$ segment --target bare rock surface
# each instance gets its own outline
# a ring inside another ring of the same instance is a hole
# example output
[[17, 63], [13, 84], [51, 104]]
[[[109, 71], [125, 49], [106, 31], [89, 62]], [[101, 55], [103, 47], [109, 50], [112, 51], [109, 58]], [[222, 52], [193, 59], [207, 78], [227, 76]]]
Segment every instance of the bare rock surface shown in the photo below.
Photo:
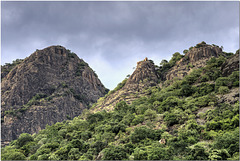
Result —
[[239, 53], [234, 55], [224, 63], [221, 68], [222, 72], [223, 77], [224, 76], [227, 76], [231, 74], [232, 72], [240, 70], [239, 69]]
[[83, 109], [87, 108], [97, 101], [99, 97], [104, 96], [106, 89], [93, 71], [88, 65], [88, 64], [81, 59], [75, 54], [61, 46], [51, 46], [42, 50], [38, 50], [22, 61], [12, 69], [6, 73], [1, 83], [2, 90], [1, 91], [1, 100], [2, 128], [1, 126], [2, 134], [2, 142], [7, 142], [17, 138], [22, 133], [36, 133], [47, 125], [50, 125], [60, 121], [67, 120], [79, 115]]
[[134, 100], [139, 97], [143, 95], [147, 95], [145, 90], [149, 88], [149, 87], [156, 86], [158, 81], [158, 77], [156, 72], [155, 69], [154, 63], [146, 58], [142, 61], [137, 62], [137, 66], [136, 69], [121, 88], [107, 96], [98, 102], [97, 106], [93, 108], [95, 111], [104, 110], [109, 111], [113, 110], [114, 106], [119, 102], [123, 100], [127, 102], [129, 104]]
[[167, 80], [171, 80], [177, 77], [181, 79], [192, 71], [192, 69], [199, 68], [205, 66], [207, 61], [213, 57], [220, 57], [218, 56], [222, 55], [222, 49], [217, 46], [214, 46], [206, 44], [201, 43], [194, 47], [188, 51], [184, 57], [177, 62], [176, 61], [176, 65], [174, 66], [166, 73], [165, 78]]

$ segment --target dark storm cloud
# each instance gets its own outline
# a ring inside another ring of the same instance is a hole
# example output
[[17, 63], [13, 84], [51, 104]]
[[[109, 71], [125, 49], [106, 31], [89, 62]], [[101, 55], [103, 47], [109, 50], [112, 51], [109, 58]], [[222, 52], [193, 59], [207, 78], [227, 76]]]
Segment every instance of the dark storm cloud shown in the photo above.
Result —
[[2, 2], [2, 63], [9, 62], [17, 58], [23, 58], [29, 55], [37, 49], [41, 49], [51, 45], [55, 45], [60, 44], [70, 49], [86, 60], [90, 65], [98, 74], [103, 82], [107, 87], [112, 88], [128, 74], [131, 74], [133, 66], [140, 60], [147, 56], [157, 61], [158, 64], [161, 59], [169, 59], [173, 53], [177, 51], [182, 52], [184, 49], [203, 41], [225, 46], [225, 50], [234, 52], [239, 46], [239, 2]]

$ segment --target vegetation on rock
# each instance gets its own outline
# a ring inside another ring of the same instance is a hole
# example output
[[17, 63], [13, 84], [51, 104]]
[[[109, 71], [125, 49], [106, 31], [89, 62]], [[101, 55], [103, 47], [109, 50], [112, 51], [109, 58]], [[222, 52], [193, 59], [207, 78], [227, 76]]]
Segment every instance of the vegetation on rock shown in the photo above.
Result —
[[[227, 102], [220, 101], [219, 96], [223, 96], [239, 87], [239, 72], [232, 70], [228, 76], [222, 76], [222, 65], [229, 59], [220, 56], [209, 59], [204, 67], [193, 70], [181, 79], [175, 79], [163, 82], [161, 87], [157, 85], [147, 88], [147, 94], [135, 99], [130, 104], [123, 100], [118, 102], [111, 111], [99, 110], [101, 111], [86, 110], [80, 115], [72, 120], [62, 121], [47, 127], [38, 133], [32, 135], [24, 133], [16, 140], [12, 141], [10, 145], [2, 148], [2, 160], [9, 160], [25, 159], [32, 160], [239, 160], [239, 101]], [[170, 68], [164, 68], [164, 64], [175, 63], [183, 58], [181, 54], [175, 53], [169, 63], [166, 60], [161, 63], [160, 73], [167, 72]], [[123, 88], [127, 81], [125, 79], [113, 92], [109, 92], [108, 96]], [[203, 42], [196, 47], [200, 48], [207, 44]]]

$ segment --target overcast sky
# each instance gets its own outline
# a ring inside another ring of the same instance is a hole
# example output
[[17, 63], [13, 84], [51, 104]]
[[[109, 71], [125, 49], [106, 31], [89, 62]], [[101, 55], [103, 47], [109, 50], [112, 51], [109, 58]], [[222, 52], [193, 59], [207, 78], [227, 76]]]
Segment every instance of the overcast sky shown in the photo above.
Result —
[[95, 70], [103, 84], [108, 88], [112, 89], [128, 75], [132, 73], [137, 62], [147, 57], [154, 60], [155, 64], [159, 64], [162, 59], [170, 59], [173, 53], [178, 52], [182, 53], [183, 50], [195, 45], [202, 41], [212, 44], [223, 46], [225, 51], [230, 52], [235, 52], [239, 47], [239, 2], [165, 2], [161, 1], [157, 2], [38, 2], [2, 2], [1, 25], [1, 63], [4, 64], [16, 59], [27, 57], [37, 49], [41, 49], [53, 45], [61, 45], [76, 53], [81, 58], [82, 58]]

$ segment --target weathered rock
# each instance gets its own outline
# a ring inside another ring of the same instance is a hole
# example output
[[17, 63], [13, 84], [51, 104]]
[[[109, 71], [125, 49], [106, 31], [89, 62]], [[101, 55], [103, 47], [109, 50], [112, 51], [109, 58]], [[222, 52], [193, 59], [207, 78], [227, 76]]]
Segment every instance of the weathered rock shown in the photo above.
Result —
[[222, 55], [222, 49], [217, 46], [213, 46], [206, 44], [198, 44], [197, 46], [188, 51], [184, 57], [177, 62], [176, 61], [176, 65], [171, 68], [165, 75], [165, 79], [167, 80], [171, 80], [177, 77], [178, 78], [182, 79], [185, 75], [189, 74], [194, 68], [199, 68], [205, 66], [207, 61], [213, 57], [220, 57], [218, 56]]
[[22, 132], [35, 133], [44, 128], [48, 124], [50, 125], [57, 122], [72, 118], [79, 115], [81, 111], [97, 101], [97, 99], [105, 94], [106, 90], [91, 68], [83, 60], [78, 58], [76, 54], [72, 53], [61, 46], [52, 46], [42, 50], [38, 50], [24, 60], [18, 65], [13, 68], [4, 78], [1, 83], [2, 87], [2, 97], [1, 101], [2, 109], [2, 117], [4, 117], [4, 121], [2, 124], [2, 141], [6, 142], [17, 138]]
[[234, 55], [224, 63], [221, 67], [222, 75], [225, 77], [229, 76], [232, 72], [240, 70], [239, 69], [239, 53]]
[[119, 102], [123, 100], [130, 104], [133, 100], [140, 97], [141, 96], [146, 94], [145, 90], [149, 88], [149, 87], [156, 86], [158, 82], [158, 77], [156, 72], [155, 69], [154, 63], [146, 58], [143, 61], [137, 62], [137, 66], [135, 71], [133, 73], [128, 79], [125, 84], [122, 88], [109, 95], [100, 101], [94, 109], [97, 110], [105, 110], [109, 111], [114, 109], [112, 108]]
[[230, 90], [227, 94], [221, 95], [217, 95], [218, 99], [218, 102], [221, 103], [226, 103], [234, 105], [238, 100], [239, 102], [239, 88], [234, 88]]

